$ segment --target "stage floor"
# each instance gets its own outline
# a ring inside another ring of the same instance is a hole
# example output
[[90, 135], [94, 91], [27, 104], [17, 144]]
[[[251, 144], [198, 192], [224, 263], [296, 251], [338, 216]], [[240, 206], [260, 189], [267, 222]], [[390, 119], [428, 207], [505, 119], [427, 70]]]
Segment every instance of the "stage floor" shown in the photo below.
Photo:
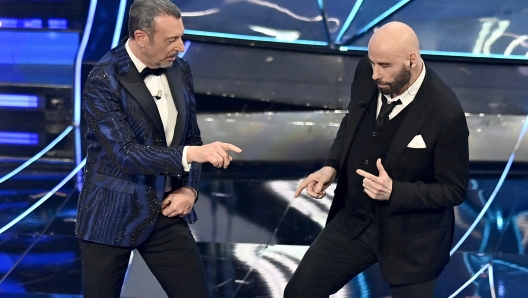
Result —
[[[332, 196], [319, 201], [304, 196], [294, 199], [293, 194], [299, 180], [272, 171], [264, 172], [262, 168], [278, 166], [272, 164], [246, 165], [219, 174], [213, 167], [205, 167], [200, 190], [200, 198], [196, 205], [199, 219], [191, 228], [197, 240], [208, 273], [209, 283], [215, 297], [281, 297], [284, 287], [308, 247], [323, 227]], [[456, 229], [454, 245], [459, 242], [489, 200], [494, 199], [465, 241], [459, 246], [439, 280], [436, 297], [448, 297], [467, 284], [455, 297], [526, 297], [528, 274], [528, 257], [524, 254], [528, 244], [528, 184], [524, 175], [510, 175], [502, 184], [498, 174], [472, 174], [467, 201], [456, 208]], [[78, 242], [73, 233], [78, 192], [71, 181], [18, 223], [0, 235], [0, 297], [81, 297], [81, 274]], [[36, 202], [64, 177], [66, 173], [31, 171], [20, 174], [0, 185], [2, 196], [0, 204], [0, 227], [4, 226]], [[166, 297], [137, 252], [133, 257], [123, 290], [123, 297]], [[390, 297], [388, 287], [383, 280], [376, 265], [352, 280], [332, 297]], [[311, 166], [307, 164], [304, 170], [309, 171]], [[499, 183], [501, 187], [493, 194]]]

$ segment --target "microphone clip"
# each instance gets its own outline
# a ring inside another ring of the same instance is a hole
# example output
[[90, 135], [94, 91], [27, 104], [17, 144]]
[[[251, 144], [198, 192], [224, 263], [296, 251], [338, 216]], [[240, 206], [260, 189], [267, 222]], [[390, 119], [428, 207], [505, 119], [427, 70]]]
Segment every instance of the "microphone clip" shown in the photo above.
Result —
[[153, 95], [153, 97], [157, 100], [161, 99], [162, 93], [161, 89], [160, 91], [159, 89], [156, 95]]

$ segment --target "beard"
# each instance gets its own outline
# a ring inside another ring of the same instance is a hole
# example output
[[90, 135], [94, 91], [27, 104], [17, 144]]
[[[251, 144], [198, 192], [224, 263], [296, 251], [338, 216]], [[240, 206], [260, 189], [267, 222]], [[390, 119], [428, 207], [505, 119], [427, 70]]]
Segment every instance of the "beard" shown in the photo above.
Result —
[[[395, 93], [401, 90], [405, 85], [409, 83], [411, 76], [411, 72], [404, 67], [406, 66], [402, 66], [402, 67], [392, 82], [385, 82], [378, 80], [376, 80], [377, 85], [378, 83], [378, 88], [381, 93], [385, 95], [390, 95]], [[387, 86], [381, 87], [379, 86], [380, 82], [381, 83]]]
[[158, 63], [159, 68], [168, 68], [172, 66], [174, 61], [169, 61], [165, 62], [166, 61]]

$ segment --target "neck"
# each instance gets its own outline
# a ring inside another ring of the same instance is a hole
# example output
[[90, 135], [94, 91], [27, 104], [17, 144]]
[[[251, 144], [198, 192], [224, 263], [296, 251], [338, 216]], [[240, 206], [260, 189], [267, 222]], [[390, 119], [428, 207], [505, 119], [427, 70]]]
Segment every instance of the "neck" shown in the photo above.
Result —
[[136, 58], [148, 67], [153, 69], [158, 67], [157, 65], [153, 65], [145, 61], [147, 60], [143, 54], [142, 48], [140, 46], [135, 39], [129, 38], [129, 45], [130, 49], [132, 52], [136, 57]]

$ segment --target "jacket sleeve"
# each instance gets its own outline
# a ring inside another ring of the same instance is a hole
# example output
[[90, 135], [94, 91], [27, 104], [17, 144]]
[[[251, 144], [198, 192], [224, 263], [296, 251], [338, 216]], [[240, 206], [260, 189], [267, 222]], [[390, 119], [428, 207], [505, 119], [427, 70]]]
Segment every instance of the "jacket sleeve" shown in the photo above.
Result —
[[[196, 104], [192, 74], [190, 67], [186, 61], [182, 59], [178, 59], [182, 69], [182, 80], [187, 91], [186, 94], [187, 98], [186, 102], [188, 106], [187, 110], [188, 112], [187, 119], [187, 128], [185, 138], [184, 146], [199, 146], [203, 145], [197, 120], [196, 111]], [[190, 171], [184, 175], [182, 181], [182, 185], [191, 187], [198, 192], [199, 181], [201, 176], [202, 165], [192, 161]]]

